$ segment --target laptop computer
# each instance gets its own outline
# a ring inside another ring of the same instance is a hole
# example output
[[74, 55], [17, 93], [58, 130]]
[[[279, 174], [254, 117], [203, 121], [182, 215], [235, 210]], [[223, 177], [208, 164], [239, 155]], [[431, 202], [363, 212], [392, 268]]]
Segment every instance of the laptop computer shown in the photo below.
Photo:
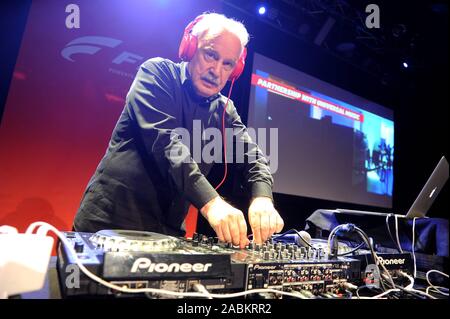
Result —
[[[410, 208], [406, 214], [407, 215], [395, 214], [399, 217], [410, 218], [421, 217], [425, 217], [429, 209], [437, 196], [445, 184], [449, 177], [449, 165], [444, 155], [439, 162], [426, 183]], [[356, 215], [365, 215], [386, 216], [390, 214], [385, 213], [365, 211], [344, 209], [335, 209], [339, 213], [346, 213]]]

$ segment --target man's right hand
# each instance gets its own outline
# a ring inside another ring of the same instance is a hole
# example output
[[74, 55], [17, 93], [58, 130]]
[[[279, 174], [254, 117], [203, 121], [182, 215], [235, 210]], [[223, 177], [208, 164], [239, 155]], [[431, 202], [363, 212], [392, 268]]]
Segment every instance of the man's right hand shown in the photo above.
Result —
[[207, 220], [216, 233], [220, 241], [229, 242], [236, 246], [240, 245], [240, 248], [246, 248], [244, 247], [250, 243], [247, 236], [247, 225], [243, 213], [226, 202], [221, 197], [217, 196], [202, 207], [200, 211]]

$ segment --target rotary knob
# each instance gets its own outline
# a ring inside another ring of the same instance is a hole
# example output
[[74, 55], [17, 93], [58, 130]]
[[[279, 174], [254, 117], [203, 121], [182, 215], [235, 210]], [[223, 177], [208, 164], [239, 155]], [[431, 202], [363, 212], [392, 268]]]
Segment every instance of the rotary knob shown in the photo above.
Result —
[[305, 258], [309, 257], [307, 255], [307, 251], [305, 247], [300, 247], [300, 254], [301, 258]]

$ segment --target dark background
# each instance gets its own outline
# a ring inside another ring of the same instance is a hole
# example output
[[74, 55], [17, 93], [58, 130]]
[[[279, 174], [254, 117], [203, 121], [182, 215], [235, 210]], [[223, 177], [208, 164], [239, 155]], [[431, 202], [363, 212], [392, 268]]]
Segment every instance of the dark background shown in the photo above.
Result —
[[[253, 1], [222, 1], [224, 14], [244, 21], [252, 37], [248, 47], [249, 52], [245, 72], [234, 88], [232, 97], [245, 122], [249, 98], [250, 78], [253, 52], [257, 52], [325, 81], [394, 110], [395, 132], [395, 144], [393, 212], [401, 214], [406, 212], [416, 197], [442, 155], [448, 156], [448, 3], [433, 1], [377, 1], [381, 11], [381, 23], [386, 41], [381, 52], [367, 53], [384, 71], [378, 72], [356, 61], [364, 52], [352, 57], [342, 57], [324, 44], [316, 45], [306, 35], [302, 38], [284, 31], [279, 24], [258, 15], [249, 9], [257, 3]], [[0, 71], [0, 114], [2, 114], [26, 22], [31, 1], [3, 1], [0, 5]], [[305, 219], [316, 209], [344, 207], [342, 203], [279, 194], [275, 194], [276, 207], [284, 217], [286, 227], [303, 228]], [[249, 199], [236, 186], [238, 182], [231, 173], [221, 193], [244, 211]], [[429, 216], [447, 218], [448, 206], [448, 183], [429, 211]], [[407, 29], [403, 38], [391, 37], [393, 28], [399, 24], [405, 25]], [[327, 36], [328, 41], [345, 37], [336, 25]], [[364, 11], [365, 6], [373, 2], [357, 1], [345, 1], [348, 5]], [[345, 208], [386, 211], [386, 209], [347, 204]], [[222, 175], [223, 167], [217, 166], [211, 179]], [[400, 65], [405, 58], [411, 59], [410, 68], [405, 69]], [[199, 229], [208, 232], [201, 218]], [[318, 31], [311, 25], [311, 38]], [[304, 4], [309, 1], [296, 1]]]
[[[411, 56], [410, 43], [398, 44], [393, 39], [389, 46], [405, 46], [407, 50], [387, 48], [385, 52], [380, 53], [378, 59], [388, 73], [381, 76], [375, 75], [352, 64], [352, 59], [344, 60], [333, 53], [308, 41], [282, 31], [265, 22], [256, 13], [251, 16], [239, 6], [235, 5], [225, 5], [224, 13], [239, 19], [245, 19], [248, 30], [253, 37], [249, 44], [249, 58], [247, 63], [251, 65], [253, 52], [257, 52], [384, 106], [393, 109], [395, 128], [394, 182], [393, 209], [387, 209], [280, 194], [274, 194], [276, 206], [285, 220], [286, 229], [293, 227], [300, 229], [304, 227], [304, 220], [318, 208], [344, 208], [405, 214], [412, 204], [440, 159], [444, 154], [448, 160], [448, 119], [449, 91], [448, 52], [448, 10], [438, 11], [435, 7], [441, 8], [438, 1], [377, 1], [381, 12], [381, 25], [407, 24], [411, 34], [418, 34], [413, 54], [418, 63], [407, 69], [402, 68], [403, 57]], [[247, 80], [238, 81], [233, 96], [242, 117], [246, 120], [249, 94], [248, 86], [251, 70], [248, 66], [244, 74]], [[447, 183], [428, 212], [429, 217], [448, 218], [448, 199], [449, 187]], [[248, 204], [246, 197], [237, 197], [230, 179], [226, 185], [229, 198], [244, 211]], [[374, 2], [355, 1], [356, 6], [363, 8], [369, 3]], [[203, 223], [201, 229], [207, 232], [209, 228]]]

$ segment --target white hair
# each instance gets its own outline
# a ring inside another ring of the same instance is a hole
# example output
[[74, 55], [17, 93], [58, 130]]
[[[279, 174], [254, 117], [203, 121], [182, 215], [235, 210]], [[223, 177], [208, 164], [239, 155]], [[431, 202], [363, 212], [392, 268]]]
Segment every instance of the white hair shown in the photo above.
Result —
[[199, 39], [203, 39], [207, 36], [214, 36], [218, 35], [224, 31], [227, 31], [237, 36], [240, 40], [242, 49], [246, 46], [249, 40], [249, 35], [245, 27], [242, 23], [230, 18], [228, 18], [224, 15], [215, 13], [205, 13], [200, 21], [194, 26], [192, 30], [192, 34], [197, 36]]

